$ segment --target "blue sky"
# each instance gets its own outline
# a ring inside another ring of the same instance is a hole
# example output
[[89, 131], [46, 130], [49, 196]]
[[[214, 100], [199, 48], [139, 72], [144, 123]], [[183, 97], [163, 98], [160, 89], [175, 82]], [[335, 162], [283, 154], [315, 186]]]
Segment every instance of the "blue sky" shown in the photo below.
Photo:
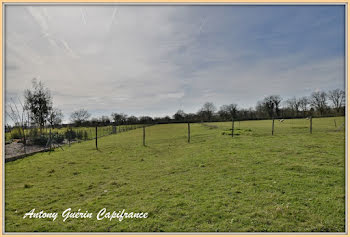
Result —
[[42, 81], [51, 89], [55, 105], [63, 111], [67, 120], [71, 112], [80, 108], [87, 108], [95, 118], [103, 114], [109, 115], [113, 112], [122, 112], [137, 116], [144, 115], [157, 116], [172, 115], [179, 109], [189, 112], [195, 112], [207, 101], [213, 102], [218, 108], [224, 104], [236, 103], [242, 108], [254, 107], [257, 101], [270, 94], [278, 94], [285, 98], [308, 95], [317, 90], [327, 90], [344, 87], [344, 6], [339, 5], [261, 6], [244, 6], [240, 5], [220, 6], [126, 6], [119, 5], [105, 6], [6, 6], [6, 99], [22, 97], [24, 89], [30, 87], [31, 79], [35, 77]]

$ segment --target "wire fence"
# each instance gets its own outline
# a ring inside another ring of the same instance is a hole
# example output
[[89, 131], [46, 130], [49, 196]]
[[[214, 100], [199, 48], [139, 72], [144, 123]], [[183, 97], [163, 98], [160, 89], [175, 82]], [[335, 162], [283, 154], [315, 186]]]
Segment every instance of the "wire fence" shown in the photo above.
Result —
[[[333, 118], [323, 118], [283, 119], [252, 121], [242, 121], [203, 123], [196, 123], [174, 124], [173, 128], [161, 126], [150, 130], [146, 129], [147, 125], [142, 124], [132, 125], [108, 126], [84, 127], [46, 128], [41, 130], [36, 128], [25, 129], [23, 133], [20, 128], [16, 128], [11, 131], [6, 133], [6, 144], [15, 141], [23, 146], [17, 146], [17, 154], [31, 154], [34, 152], [57, 147], [82, 141], [95, 140], [96, 149], [98, 149], [98, 145], [99, 138], [113, 134], [117, 134], [140, 128], [143, 129], [134, 136], [140, 136], [143, 145], [146, 146], [148, 141], [153, 142], [153, 138], [160, 139], [171, 139], [175, 138], [172, 134], [178, 134], [178, 129], [183, 129], [182, 139], [186, 139], [187, 143], [196, 142], [196, 138], [199, 134], [211, 136], [215, 134], [228, 135], [232, 137], [241, 136], [284, 136], [289, 135], [316, 134], [334, 132], [345, 132], [345, 117], [335, 117]], [[15, 154], [7, 154], [8, 147], [5, 148], [5, 157], [10, 156]], [[207, 131], [207, 129], [211, 129], [213, 133]]]
[[5, 133], [5, 141], [6, 145], [5, 154], [5, 158], [18, 157], [31, 154], [42, 151], [50, 150], [53, 148], [61, 147], [64, 145], [70, 145], [73, 143], [91, 140], [96, 140], [96, 149], [98, 149], [98, 138], [106, 136], [125, 132], [146, 126], [141, 124], [135, 125], [106, 126], [84, 127], [75, 127], [71, 126], [59, 128], [51, 128], [47, 127], [40, 129], [35, 127], [23, 129], [19, 127], [16, 127]]

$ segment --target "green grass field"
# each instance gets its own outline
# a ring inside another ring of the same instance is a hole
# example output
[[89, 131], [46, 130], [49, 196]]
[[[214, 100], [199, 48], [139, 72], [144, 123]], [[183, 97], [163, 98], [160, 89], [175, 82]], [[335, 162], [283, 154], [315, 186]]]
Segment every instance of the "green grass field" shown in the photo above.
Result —
[[[247, 121], [235, 123], [236, 133], [234, 139], [229, 135], [231, 123], [212, 123], [216, 128], [195, 124], [191, 125], [191, 143], [187, 144], [187, 124], [156, 125], [146, 128], [146, 147], [142, 147], [142, 128], [99, 139], [99, 150], [95, 150], [94, 141], [88, 141], [64, 147], [64, 151], [57, 149], [51, 153], [41, 153], [5, 164], [5, 231], [10, 232], [46, 231], [59, 232], [148, 232], [152, 231], [179, 232], [273, 232], [277, 231], [288, 232], [345, 232], [345, 130], [336, 131], [333, 118], [313, 119], [313, 134], [309, 134], [309, 121], [304, 119], [287, 120], [275, 123], [275, 135], [271, 137], [271, 121]], [[60, 215], [55, 222], [50, 219], [23, 219], [23, 215], [34, 208], [38, 211], [57, 212], [59, 216], [66, 208], [94, 213], [93, 219], [68, 219], [65, 223]], [[137, 212], [148, 212], [150, 216], [146, 219], [105, 220], [97, 221], [95, 215], [102, 208], [112, 211], [123, 210]], [[336, 122], [338, 128], [344, 121], [344, 117], [337, 117]]]

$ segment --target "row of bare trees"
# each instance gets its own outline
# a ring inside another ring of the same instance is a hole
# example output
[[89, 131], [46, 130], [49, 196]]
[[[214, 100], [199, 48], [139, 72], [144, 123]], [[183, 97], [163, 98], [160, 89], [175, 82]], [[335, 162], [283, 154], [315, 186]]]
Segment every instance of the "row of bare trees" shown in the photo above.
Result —
[[239, 109], [237, 104], [222, 105], [217, 112], [215, 105], [210, 102], [206, 102], [200, 110], [195, 114], [186, 114], [183, 110], [179, 110], [174, 114], [173, 119], [175, 121], [226, 121], [234, 119], [244, 120], [255, 119], [280, 118], [292, 118], [312, 116], [330, 116], [345, 115], [345, 94], [344, 90], [336, 89], [328, 92], [321, 91], [313, 92], [309, 97], [305, 96], [298, 98], [294, 97], [283, 101], [282, 96], [276, 95], [267, 96], [262, 100], [257, 102], [255, 109], [251, 108], [247, 109]]
[[282, 99], [280, 96], [269, 96], [264, 98], [264, 100], [257, 103], [256, 110], [260, 116], [266, 117], [267, 114], [269, 118], [288, 117], [304, 117], [312, 115], [313, 116], [327, 116], [344, 115], [345, 111], [345, 94], [344, 90], [336, 89], [328, 92], [320, 91], [314, 92], [308, 97], [305, 96], [298, 98], [295, 97], [287, 99], [284, 103], [284, 105], [281, 109]]
[[[192, 122], [215, 121], [247, 120], [256, 119], [292, 118], [312, 116], [331, 116], [344, 115], [345, 111], [345, 94], [344, 90], [336, 89], [327, 93], [322, 91], [313, 92], [310, 96], [304, 96], [299, 98], [295, 97], [290, 98], [284, 101], [280, 95], [270, 95], [257, 102], [255, 109], [240, 109], [236, 103], [221, 106], [218, 111], [212, 102], [206, 102], [197, 113], [186, 113], [182, 110], [178, 110], [173, 116], [157, 117], [153, 118], [148, 116], [142, 116], [138, 118], [134, 116], [129, 116], [123, 113], [112, 113], [111, 117], [103, 116], [99, 119], [92, 119], [88, 121], [87, 111], [79, 111], [72, 113], [76, 116], [71, 116], [71, 120], [79, 125], [84, 118], [86, 124], [94, 124], [98, 123], [107, 125], [112, 123], [116, 125], [133, 124], [165, 123], [178, 122]], [[77, 116], [81, 119], [76, 119]]]
[[[111, 116], [102, 116], [99, 118], [90, 118], [91, 114], [85, 109], [80, 109], [73, 112], [70, 116], [71, 123], [77, 126], [85, 126], [108, 125], [112, 124], [117, 125], [181, 122], [225, 121], [238, 120], [264, 119], [271, 118], [290, 118], [311, 116], [328, 116], [343, 115], [345, 112], [345, 91], [340, 89], [336, 89], [327, 92], [321, 91], [314, 92], [309, 96], [304, 96], [299, 98], [293, 97], [283, 101], [282, 97], [278, 95], [267, 96], [258, 102], [255, 108], [244, 109], [239, 107], [234, 103], [221, 106], [218, 111], [212, 102], [206, 102], [197, 113], [186, 113], [182, 110], [178, 110], [172, 117], [169, 116], [153, 118], [149, 116], [136, 117], [121, 113], [112, 113]], [[25, 100], [23, 104], [18, 98], [19, 103], [16, 103], [12, 98], [7, 105], [6, 113], [16, 126], [25, 128], [31, 126], [39, 127], [40, 131], [46, 126], [53, 127], [62, 123], [63, 115], [61, 110], [53, 106], [51, 94], [48, 88], [45, 88], [41, 82], [33, 79], [32, 84], [32, 88], [25, 91], [24, 96]]]

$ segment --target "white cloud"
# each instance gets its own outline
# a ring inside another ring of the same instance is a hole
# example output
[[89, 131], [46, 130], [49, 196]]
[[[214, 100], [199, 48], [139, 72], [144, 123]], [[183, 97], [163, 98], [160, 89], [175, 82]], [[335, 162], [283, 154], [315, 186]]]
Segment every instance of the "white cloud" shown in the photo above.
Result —
[[[212, 101], [219, 104], [237, 102], [243, 107], [252, 106], [262, 95], [271, 93], [286, 96], [308, 93], [315, 88], [329, 88], [342, 86], [344, 62], [344, 58], [334, 56], [306, 61], [305, 56], [313, 54], [307, 51], [296, 51], [286, 55], [260, 54], [264, 50], [246, 46], [243, 39], [252, 40], [271, 39], [272, 35], [247, 35], [269, 16], [243, 18], [244, 14], [222, 14], [219, 10], [214, 14], [207, 8], [184, 6], [44, 6], [28, 6], [6, 6], [6, 95], [21, 95], [24, 89], [29, 88], [31, 79], [36, 77], [44, 82], [51, 90], [54, 97], [54, 103], [67, 115], [74, 110], [83, 107], [97, 114], [102, 113], [109, 114], [114, 111], [118, 111], [136, 115], [148, 114], [153, 116], [172, 115], [179, 107], [193, 113], [206, 101]], [[288, 43], [276, 40], [271, 45], [282, 47]], [[243, 26], [242, 19], [247, 19]], [[276, 38], [280, 37], [277, 31]]]

